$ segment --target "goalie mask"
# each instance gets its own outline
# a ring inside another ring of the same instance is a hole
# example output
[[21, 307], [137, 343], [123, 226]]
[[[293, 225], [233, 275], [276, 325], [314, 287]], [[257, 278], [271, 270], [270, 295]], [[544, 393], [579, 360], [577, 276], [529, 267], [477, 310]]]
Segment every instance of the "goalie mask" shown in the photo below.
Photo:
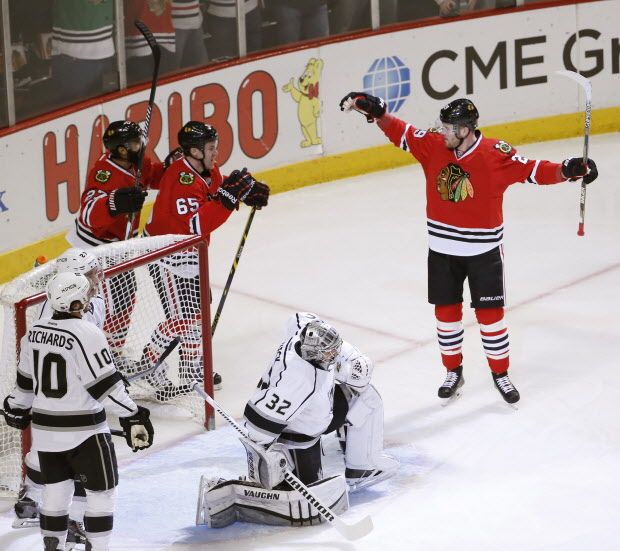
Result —
[[301, 356], [304, 360], [318, 363], [321, 368], [326, 369], [331, 365], [342, 348], [342, 339], [334, 327], [322, 321], [310, 321], [300, 334], [300, 348]]
[[98, 287], [103, 279], [103, 272], [97, 258], [92, 254], [84, 249], [76, 248], [71, 248], [66, 251], [56, 259], [55, 264], [56, 273], [63, 273], [70, 272], [82, 274], [86, 276], [90, 282], [91, 286], [91, 297], [97, 293]]
[[46, 288], [47, 297], [53, 310], [57, 312], [73, 313], [82, 311], [88, 304], [90, 299], [91, 285], [87, 277], [81, 274], [70, 272], [55, 274], [49, 281]]

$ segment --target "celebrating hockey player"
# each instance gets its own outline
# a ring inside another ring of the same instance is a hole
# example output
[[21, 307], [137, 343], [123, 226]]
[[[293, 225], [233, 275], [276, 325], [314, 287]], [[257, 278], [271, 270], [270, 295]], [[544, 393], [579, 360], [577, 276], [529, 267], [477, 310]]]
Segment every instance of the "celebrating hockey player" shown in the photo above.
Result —
[[[105, 317], [105, 306], [103, 298], [98, 294], [103, 275], [100, 265], [96, 257], [88, 251], [77, 248], [67, 250], [55, 260], [54, 265], [55, 273], [65, 273], [70, 272], [84, 274], [90, 282], [90, 295], [89, 302], [82, 312], [82, 320], [95, 324], [99, 329], [103, 328]], [[14, 527], [25, 527], [39, 524], [39, 509], [38, 505], [41, 501], [42, 487], [38, 453], [31, 450], [25, 455], [26, 475], [25, 482], [20, 490], [19, 498], [15, 505], [15, 510], [17, 517], [13, 524]], [[71, 506], [69, 518], [69, 527], [67, 539], [67, 549], [71, 549], [74, 544], [86, 543], [82, 525], [84, 514], [86, 494], [81, 480], [75, 480], [75, 490]], [[38, 319], [52, 318], [53, 310], [50, 301], [44, 301]]]
[[129, 446], [135, 451], [150, 446], [154, 438], [148, 410], [135, 404], [128, 395], [120, 374], [116, 369], [104, 334], [96, 325], [80, 318], [92, 294], [91, 282], [83, 275], [69, 272], [54, 275], [47, 284], [47, 297], [54, 312], [51, 318], [38, 320], [22, 339], [16, 387], [4, 400], [5, 419], [10, 426], [23, 430], [32, 422], [32, 450], [38, 454], [44, 487], [40, 521], [45, 551], [64, 550], [67, 535], [68, 513], [74, 490], [74, 478], [79, 477], [83, 482], [87, 494], [84, 520], [89, 550], [107, 551], [112, 530], [115, 490], [118, 483], [117, 463], [104, 407], [118, 414]]
[[[399, 461], [383, 453], [383, 403], [380, 395], [370, 382], [373, 366], [371, 360], [352, 345], [342, 340], [336, 329], [312, 313], [300, 312], [291, 317], [287, 325], [287, 336], [278, 349], [270, 367], [262, 377], [255, 393], [246, 405], [244, 416], [248, 437], [241, 440], [246, 448], [250, 483], [240, 480], [203, 482], [198, 519], [203, 511], [205, 520], [212, 527], [224, 526], [237, 519], [272, 524], [297, 524], [311, 521], [315, 517], [307, 503], [282, 480], [282, 465], [288, 465], [294, 474], [332, 507], [346, 508], [348, 488], [359, 489], [384, 480], [396, 472]], [[323, 478], [321, 435], [345, 428], [345, 484], [341, 476]], [[267, 491], [256, 491], [257, 485]]]
[[[186, 234], [201, 234], [208, 240], [210, 233], [226, 221], [233, 211], [238, 209], [241, 202], [253, 207], [261, 208], [268, 204], [269, 186], [255, 180], [247, 170], [235, 170], [224, 179], [216, 162], [218, 151], [218, 134], [214, 127], [198, 121], [189, 121], [179, 130], [178, 139], [180, 149], [172, 152], [168, 158], [170, 163], [164, 174], [151, 216], [145, 228], [145, 235]], [[189, 392], [191, 382], [202, 378], [202, 360], [199, 356], [200, 346], [200, 335], [197, 324], [200, 314], [200, 299], [198, 279], [198, 267], [194, 257], [187, 255], [183, 258], [175, 258], [174, 266], [169, 262], [161, 261], [150, 267], [150, 272], [157, 286], [166, 315], [167, 321], [159, 325], [152, 338], [148, 354], [155, 359], [175, 335], [182, 336], [180, 355], [180, 369], [181, 385], [175, 387], [170, 382], [157, 395], [162, 399]], [[214, 376], [214, 384], [217, 388], [221, 383], [221, 378], [217, 372]], [[170, 287], [175, 289], [175, 297], [170, 296]]]
[[509, 360], [509, 338], [504, 316], [503, 220], [502, 205], [503, 194], [510, 185], [517, 182], [545, 185], [581, 179], [588, 185], [599, 176], [593, 159], [570, 158], [560, 163], [525, 158], [504, 141], [485, 138], [477, 128], [479, 112], [470, 99], [456, 99], [441, 109], [438, 127], [428, 130], [419, 129], [386, 112], [386, 104], [383, 99], [360, 92], [350, 92], [340, 102], [340, 110], [361, 112], [370, 123], [374, 121], [394, 145], [412, 154], [422, 165], [426, 178], [427, 222], [429, 241], [428, 268], [428, 301], [434, 305], [442, 362], [448, 372], [437, 393], [445, 402], [458, 395], [464, 382], [461, 346], [463, 338], [462, 308], [464, 280], [468, 279], [472, 306], [479, 324], [482, 343], [496, 388], [507, 403], [515, 404], [521, 396], [508, 376]]
[[[103, 135], [103, 144], [107, 150], [90, 169], [81, 199], [80, 211], [73, 228], [68, 233], [67, 240], [76, 247], [88, 248], [125, 239], [128, 216], [133, 215], [132, 237], [137, 234], [141, 209], [145, 200], [147, 188], [157, 189], [164, 169], [163, 163], [153, 161], [145, 156], [142, 163], [140, 187], [135, 186], [137, 164], [144, 146], [141, 127], [135, 122], [121, 120], [110, 123]], [[136, 285], [134, 273], [127, 273], [109, 279], [104, 290], [109, 296], [105, 330], [117, 364], [124, 369], [123, 349], [128, 331], [135, 301]]]

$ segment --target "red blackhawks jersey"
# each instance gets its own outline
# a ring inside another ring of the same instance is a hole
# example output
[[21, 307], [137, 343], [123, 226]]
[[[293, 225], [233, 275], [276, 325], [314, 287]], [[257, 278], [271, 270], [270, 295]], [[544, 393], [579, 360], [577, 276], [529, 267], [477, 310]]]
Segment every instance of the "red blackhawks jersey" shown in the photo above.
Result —
[[199, 234], [208, 237], [210, 233], [226, 221], [232, 212], [212, 198], [224, 180], [216, 163], [209, 175], [204, 177], [191, 166], [184, 156], [170, 164], [166, 170], [160, 184], [160, 188], [149, 220], [143, 232], [147, 235], [182, 234]]
[[[90, 247], [120, 240], [124, 240], [128, 218], [123, 214], [111, 216], [108, 206], [108, 197], [112, 191], [122, 187], [132, 187], [135, 183], [135, 169], [127, 170], [121, 167], [111, 160], [108, 153], [100, 157], [89, 172], [85, 188], [81, 197], [81, 203], [79, 215], [74, 226], [67, 235], [67, 240], [76, 247]], [[141, 183], [143, 187], [157, 189], [163, 170], [163, 164], [158, 162], [154, 163], [145, 157], [143, 161]], [[137, 213], [134, 219], [132, 235], [136, 235], [141, 215]]]
[[418, 129], [387, 113], [377, 123], [393, 144], [409, 152], [421, 163], [426, 179], [427, 221], [430, 249], [441, 253], [460, 256], [472, 256], [486, 252], [500, 245], [503, 240], [503, 194], [512, 183], [527, 182], [534, 184], [552, 184], [561, 182], [560, 164], [542, 160], [530, 160], [517, 154], [516, 150], [504, 141], [485, 138], [477, 131], [477, 140], [461, 157], [457, 157], [456, 152], [445, 147], [443, 135], [431, 130]]

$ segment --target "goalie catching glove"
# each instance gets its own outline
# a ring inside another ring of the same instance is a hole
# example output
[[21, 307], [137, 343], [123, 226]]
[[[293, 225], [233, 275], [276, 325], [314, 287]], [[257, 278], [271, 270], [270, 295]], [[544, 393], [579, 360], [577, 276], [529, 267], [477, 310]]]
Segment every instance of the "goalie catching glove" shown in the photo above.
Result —
[[286, 470], [290, 468], [290, 463], [285, 446], [281, 444], [273, 444], [267, 448], [246, 438], [240, 439], [246, 449], [248, 465], [248, 476], [249, 480], [259, 483], [263, 488], [270, 490], [279, 484], [284, 480]]
[[587, 166], [583, 163], [583, 158], [572, 158], [564, 160], [562, 164], [562, 176], [570, 181], [574, 181], [582, 177], [585, 184], [593, 182], [598, 176], [598, 171], [595, 162], [591, 159], [587, 159]]
[[4, 409], [4, 415], [7, 425], [18, 430], [25, 430], [31, 422], [30, 409], [11, 408], [8, 402], [8, 395], [4, 401], [3, 407]]
[[150, 418], [150, 411], [142, 406], [138, 406], [138, 412], [132, 416], [119, 418], [119, 421], [125, 433], [125, 436], [128, 446], [135, 452], [141, 449], [150, 447], [153, 443], [154, 431]]
[[373, 96], [362, 92], [349, 92], [340, 102], [340, 107], [341, 111], [346, 111], [355, 110], [366, 116], [367, 122], [372, 123], [376, 119], [380, 118], [386, 113], [386, 103], [382, 98]]
[[111, 215], [116, 216], [122, 213], [134, 213], [140, 211], [144, 203], [147, 193], [141, 186], [132, 186], [130, 187], [123, 187], [112, 191], [108, 197], [108, 207]]
[[269, 187], [261, 182], [256, 181], [245, 167], [241, 171], [237, 170], [233, 171], [223, 182], [216, 192], [216, 198], [223, 206], [229, 210], [233, 210], [237, 209], [240, 201], [249, 206], [260, 208], [267, 205], [269, 194]]

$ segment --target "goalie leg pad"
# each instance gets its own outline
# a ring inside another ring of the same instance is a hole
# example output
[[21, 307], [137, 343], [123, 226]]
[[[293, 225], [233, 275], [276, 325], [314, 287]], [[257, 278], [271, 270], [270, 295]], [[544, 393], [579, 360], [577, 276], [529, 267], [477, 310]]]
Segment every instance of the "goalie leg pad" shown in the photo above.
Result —
[[[302, 526], [319, 524], [324, 521], [318, 511], [313, 507], [295, 490], [267, 490], [252, 482], [237, 480], [208, 479], [203, 475], [201, 482], [196, 521], [197, 525], [207, 525], [212, 528], [219, 528], [227, 526], [238, 520], [252, 523], [285, 526]], [[341, 514], [349, 508], [347, 484], [341, 474], [321, 480], [308, 486], [316, 496], [336, 514]]]

